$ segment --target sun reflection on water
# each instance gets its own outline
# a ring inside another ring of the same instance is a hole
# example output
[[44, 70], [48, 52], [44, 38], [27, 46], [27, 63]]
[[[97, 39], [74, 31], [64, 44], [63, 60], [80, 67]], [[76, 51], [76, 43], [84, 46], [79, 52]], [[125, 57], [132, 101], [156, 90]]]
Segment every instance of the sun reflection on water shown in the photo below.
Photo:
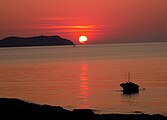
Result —
[[88, 108], [87, 101], [88, 101], [89, 93], [89, 89], [88, 74], [88, 64], [84, 63], [81, 63], [80, 66], [80, 96], [79, 96], [81, 99], [82, 104], [79, 106], [82, 108]]

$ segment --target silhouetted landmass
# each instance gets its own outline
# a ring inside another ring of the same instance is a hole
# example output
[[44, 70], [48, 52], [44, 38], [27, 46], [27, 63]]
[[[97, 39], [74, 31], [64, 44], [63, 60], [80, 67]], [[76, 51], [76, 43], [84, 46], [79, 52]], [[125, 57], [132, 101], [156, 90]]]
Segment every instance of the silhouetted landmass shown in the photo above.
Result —
[[62, 38], [58, 36], [37, 36], [35, 37], [29, 37], [25, 38], [21, 37], [8, 37], [1, 40], [0, 41], [0, 47], [17, 47], [32, 46], [48, 46], [63, 45], [74, 45], [74, 43], [72, 41]]
[[10, 98], [0, 98], [0, 114], [1, 118], [8, 119], [8, 118], [17, 119], [34, 119], [32, 118], [44, 119], [51, 120], [49, 119], [62, 120], [167, 120], [167, 117], [159, 114], [154, 115], [142, 114], [96, 114], [92, 111], [94, 110], [86, 109], [76, 109], [72, 111], [70, 111], [66, 110], [61, 107], [57, 106], [41, 105], [23, 101], [18, 99]]

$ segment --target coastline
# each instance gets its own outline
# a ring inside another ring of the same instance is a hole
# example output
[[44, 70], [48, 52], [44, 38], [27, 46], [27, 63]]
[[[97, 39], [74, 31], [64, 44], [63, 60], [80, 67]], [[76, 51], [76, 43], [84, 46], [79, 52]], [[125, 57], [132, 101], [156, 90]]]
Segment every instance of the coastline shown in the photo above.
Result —
[[1, 117], [10, 118], [10, 117], [19, 119], [22, 118], [32, 118], [36, 117], [41, 118], [50, 118], [58, 120], [166, 120], [167, 118], [167, 116], [166, 116], [159, 114], [154, 114], [152, 115], [143, 113], [139, 114], [113, 114], [115, 113], [107, 114], [98, 114], [94, 113], [94, 111], [90, 109], [75, 109], [72, 111], [67, 110], [59, 106], [42, 105], [25, 101], [15, 98], [0, 98], [0, 113]]

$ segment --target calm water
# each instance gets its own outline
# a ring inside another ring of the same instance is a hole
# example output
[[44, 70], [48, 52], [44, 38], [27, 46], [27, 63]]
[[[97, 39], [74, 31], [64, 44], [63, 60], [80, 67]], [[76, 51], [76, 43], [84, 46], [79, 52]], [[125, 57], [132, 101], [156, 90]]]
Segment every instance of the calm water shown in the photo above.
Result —
[[[24, 100], [42, 104], [48, 104], [58, 106], [62, 106], [65, 108], [70, 110], [76, 108], [89, 108], [97, 110], [98, 113], [131, 113], [135, 112], [156, 113], [167, 115], [167, 47], [167, 43], [139, 43], [137, 44], [122, 44], [90, 45], [76, 46], [42, 47], [6, 48], [0, 49], [0, 97], [12, 97], [19, 98]], [[129, 96], [123, 95], [121, 91], [123, 89], [118, 85], [127, 80], [127, 72], [131, 72], [131, 77], [132, 81], [138, 83], [142, 89], [139, 94]]]

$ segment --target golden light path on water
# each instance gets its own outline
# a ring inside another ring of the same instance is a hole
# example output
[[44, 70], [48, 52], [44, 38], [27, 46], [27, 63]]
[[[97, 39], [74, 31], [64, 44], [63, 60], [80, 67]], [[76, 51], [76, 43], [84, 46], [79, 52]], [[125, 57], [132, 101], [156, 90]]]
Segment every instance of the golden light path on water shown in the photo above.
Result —
[[84, 63], [81, 63], [80, 66], [80, 97], [82, 101], [82, 103], [80, 107], [81, 108], [88, 108], [89, 107], [87, 103], [89, 95], [89, 83], [88, 79], [89, 81], [88, 76], [88, 64]]

